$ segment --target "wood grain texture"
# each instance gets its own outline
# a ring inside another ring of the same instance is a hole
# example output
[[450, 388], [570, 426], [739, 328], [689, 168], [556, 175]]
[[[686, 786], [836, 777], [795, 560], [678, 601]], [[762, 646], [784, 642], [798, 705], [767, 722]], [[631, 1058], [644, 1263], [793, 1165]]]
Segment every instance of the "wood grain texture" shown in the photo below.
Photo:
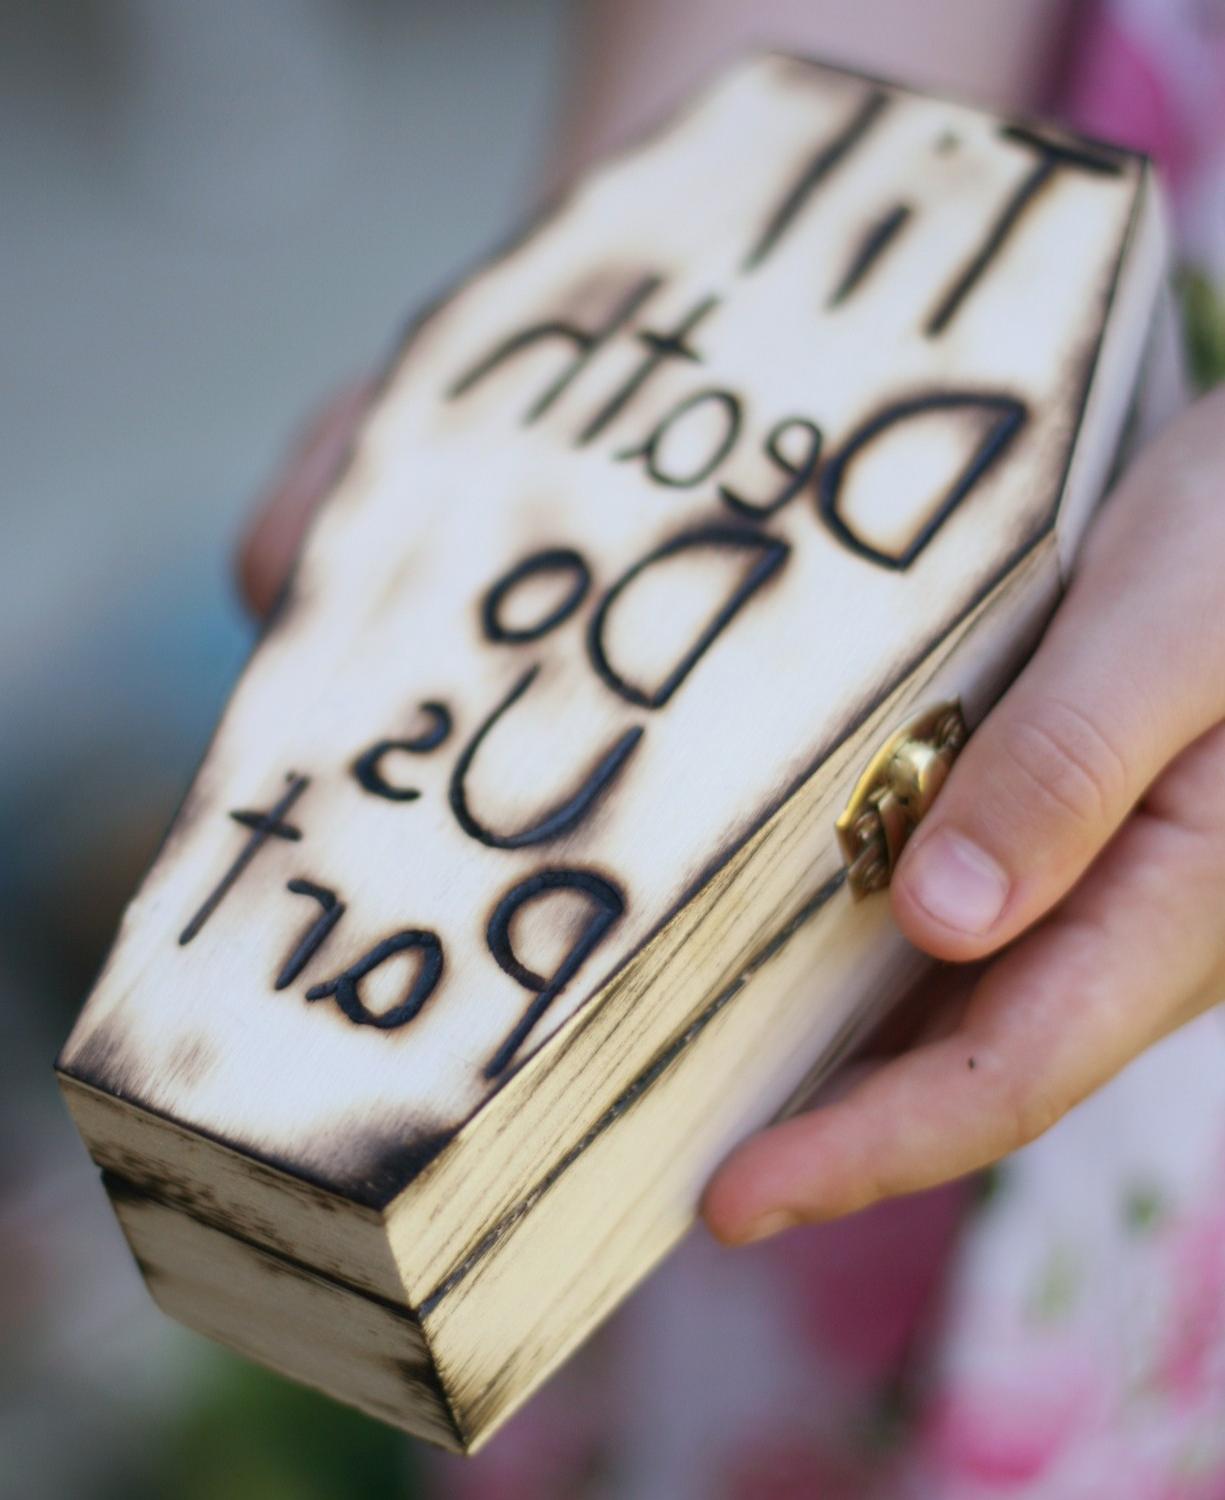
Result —
[[[872, 749], [917, 706], [956, 696], [973, 725], [1008, 681], [1049, 615], [1124, 433], [1162, 280], [1161, 222], [1150, 170], [1140, 157], [809, 63], [767, 56], [732, 70], [659, 134], [594, 173], [548, 217], [416, 324], [305, 546], [288, 599], [240, 682], [208, 755], [59, 1062], [74, 1115], [98, 1162], [161, 1205], [140, 1234], [151, 1264], [176, 1277], [171, 1212], [323, 1276], [337, 1293], [412, 1309], [463, 1446], [476, 1446], [685, 1228], [704, 1174], [732, 1142], [782, 1108], [914, 965], [880, 901], [851, 910], [832, 824]], [[195, 1272], [177, 1280], [176, 1307], [213, 1295]]]
[[262, 1364], [327, 1393], [342, 1387], [347, 1403], [439, 1445], [458, 1450], [463, 1446], [419, 1324], [403, 1308], [357, 1293], [309, 1268], [232, 1234], [221, 1232], [137, 1189], [123, 1179], [107, 1175], [106, 1186], [118, 1218], [155, 1301], [168, 1314]]

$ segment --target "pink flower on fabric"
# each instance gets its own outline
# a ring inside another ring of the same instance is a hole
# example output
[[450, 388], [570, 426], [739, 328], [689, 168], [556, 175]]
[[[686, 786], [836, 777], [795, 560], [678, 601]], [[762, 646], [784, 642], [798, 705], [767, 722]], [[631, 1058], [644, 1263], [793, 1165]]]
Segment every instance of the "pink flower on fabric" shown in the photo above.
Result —
[[814, 1353], [839, 1361], [847, 1371], [867, 1380], [881, 1380], [894, 1375], [917, 1331], [933, 1311], [971, 1190], [964, 1182], [887, 1202], [841, 1221], [791, 1233], [778, 1241], [777, 1252], [791, 1280], [796, 1313]]
[[863, 1500], [869, 1485], [869, 1474], [844, 1455], [828, 1455], [817, 1450], [800, 1435], [760, 1440], [740, 1445], [735, 1455], [724, 1463], [725, 1486], [716, 1492], [722, 1500]]
[[1157, 159], [1176, 183], [1188, 167], [1192, 144], [1178, 108], [1154, 61], [1114, 14], [1099, 6], [1085, 32], [1077, 66], [1070, 81], [1066, 111], [1074, 124], [1087, 132], [1147, 152]]
[[963, 1379], [934, 1402], [924, 1420], [921, 1442], [929, 1467], [943, 1479], [970, 1483], [968, 1493], [1003, 1493], [1049, 1474], [1073, 1442], [1080, 1442], [1101, 1424], [1105, 1396], [1093, 1349], [1079, 1350], [1063, 1341], [1052, 1341], [1026, 1353], [1006, 1367], [995, 1367], [980, 1380]]
[[1171, 1318], [1159, 1367], [1159, 1384], [1187, 1403], [1217, 1385], [1225, 1401], [1225, 1213], [1216, 1208], [1211, 1213], [1172, 1230], [1169, 1274], [1174, 1296]]
[[436, 1492], [452, 1500], [575, 1500], [587, 1491], [587, 1482], [597, 1468], [598, 1447], [589, 1434], [577, 1432], [565, 1421], [541, 1422], [531, 1412], [515, 1420], [475, 1460], [438, 1456], [431, 1461], [439, 1486]]

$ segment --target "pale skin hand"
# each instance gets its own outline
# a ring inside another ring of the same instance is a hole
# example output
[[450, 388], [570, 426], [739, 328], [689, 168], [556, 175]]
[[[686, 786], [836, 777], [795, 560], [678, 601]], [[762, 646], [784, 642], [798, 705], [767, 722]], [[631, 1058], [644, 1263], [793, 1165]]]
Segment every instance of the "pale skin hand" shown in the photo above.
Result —
[[839, 1101], [765, 1131], [732, 1153], [707, 1189], [702, 1214], [719, 1239], [741, 1244], [797, 1223], [833, 1219], [884, 1198], [927, 1188], [985, 1166], [1036, 1137], [1148, 1046], [1225, 996], [1225, 445], [1225, 390], [1203, 400], [1164, 432], [1118, 486], [1090, 536], [1078, 572], [1035, 657], [969, 742], [929, 815], [902, 856], [890, 893], [896, 922], [913, 942], [938, 958], [961, 961], [999, 955], [936, 1026], [945, 1033], [884, 1064]]
[[[763, 1132], [732, 1153], [707, 1188], [701, 1211], [716, 1237], [741, 1244], [798, 1223], [825, 1220], [972, 1172], [1033, 1139], [1148, 1046], [1225, 996], [1225, 395], [1224, 390], [1193, 406], [1144, 453], [1107, 502], [1064, 600], [1033, 660], [974, 735], [899, 866], [890, 894], [895, 918], [909, 939], [934, 956], [961, 965], [925, 1000], [925, 1040], [879, 1067], [839, 1100]], [[705, 65], [753, 40], [839, 54], [865, 67], [938, 82], [948, 70], [948, 37], [972, 38], [976, 52], [956, 55], [960, 91], [1011, 102], [1025, 98], [1059, 19], [1059, 5], [996, 0], [862, 0], [855, 6], [759, 0], [748, 27], [745, 6], [703, 3], [694, 28], [695, 0], [605, 1], [591, 8], [592, 58], [579, 73], [588, 107], [565, 135], [562, 175], [632, 126]], [[250, 530], [240, 566], [246, 595], [261, 612], [272, 605], [312, 510], [346, 448], [366, 396], [357, 386], [325, 413]], [[906, 43], [904, 62], [864, 37]], [[982, 25], [988, 3], [998, 24]]]

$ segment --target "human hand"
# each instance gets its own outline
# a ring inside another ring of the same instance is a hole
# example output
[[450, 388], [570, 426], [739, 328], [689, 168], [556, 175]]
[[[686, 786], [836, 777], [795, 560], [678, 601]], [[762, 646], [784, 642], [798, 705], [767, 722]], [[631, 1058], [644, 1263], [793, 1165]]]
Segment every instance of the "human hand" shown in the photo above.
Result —
[[[705, 1194], [702, 1214], [720, 1240], [740, 1244], [796, 1223], [827, 1219], [971, 1172], [1029, 1142], [1144, 1049], [1225, 994], [1225, 394], [1225, 389], [1194, 406], [1144, 453], [1103, 508], [1069, 590], [1033, 660], [969, 741], [932, 810], [902, 856], [891, 890], [895, 917], [908, 938], [937, 958], [953, 961], [917, 997], [923, 1013], [919, 1044], [878, 1066], [837, 1101], [764, 1131], [738, 1148], [716, 1173]], [[247, 535], [239, 568], [248, 600], [264, 613], [280, 589], [310, 515], [340, 462], [369, 397], [369, 386], [354, 386], [328, 407], [310, 429]]]
[[970, 740], [928, 816], [903, 853], [891, 889], [893, 912], [905, 935], [933, 956], [956, 963], [993, 958], [970, 987], [954, 981], [917, 1047], [884, 1063], [833, 1103], [765, 1130], [733, 1151], [706, 1189], [701, 1212], [715, 1236], [728, 1243], [747, 1243], [796, 1224], [836, 1218], [888, 1197], [920, 1190], [984, 1167], [1033, 1139], [1151, 1044], [1225, 995], [1225, 389], [1202, 400], [1163, 433], [1119, 483], [1089, 536], [1079, 568], [1035, 656]]

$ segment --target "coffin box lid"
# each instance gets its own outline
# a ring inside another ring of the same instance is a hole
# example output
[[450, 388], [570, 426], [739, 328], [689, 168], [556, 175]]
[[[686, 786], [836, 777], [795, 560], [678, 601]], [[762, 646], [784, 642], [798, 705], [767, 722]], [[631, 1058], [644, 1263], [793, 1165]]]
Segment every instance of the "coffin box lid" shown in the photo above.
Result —
[[[540, 223], [421, 317], [387, 369], [379, 394], [310, 534], [283, 605], [258, 647], [59, 1062], [66, 1090], [92, 1150], [107, 1170], [206, 1223], [382, 1299], [427, 1310], [570, 1159], [816, 892], [847, 902], [831, 817], [882, 732], [935, 669], [975, 721], [1056, 595], [1122, 437], [1161, 283], [1160, 218], [1150, 166], [1135, 154], [808, 62], [767, 55], [727, 72], [665, 129], [594, 171]], [[1014, 589], [1009, 625], [974, 655], [967, 626]]]

